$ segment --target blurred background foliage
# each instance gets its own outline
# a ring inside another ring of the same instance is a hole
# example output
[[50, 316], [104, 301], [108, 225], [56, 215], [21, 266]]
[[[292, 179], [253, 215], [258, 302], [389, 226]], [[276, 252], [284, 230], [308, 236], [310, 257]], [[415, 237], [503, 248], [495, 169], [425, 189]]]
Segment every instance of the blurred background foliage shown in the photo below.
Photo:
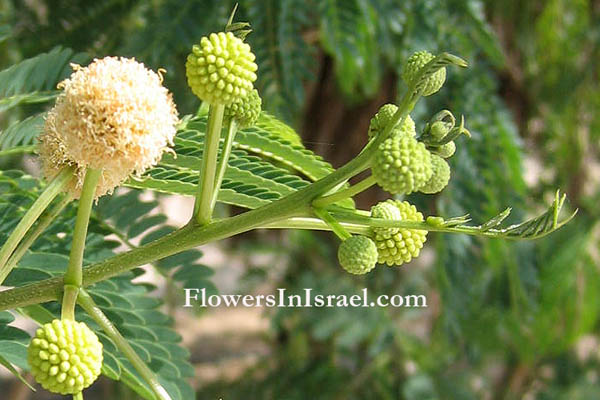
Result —
[[[308, 287], [325, 294], [358, 293], [367, 286], [372, 294], [428, 294], [428, 309], [280, 309], [267, 311], [270, 327], [262, 339], [268, 346], [266, 354], [232, 379], [219, 378], [197, 384], [198, 398], [249, 399], [585, 399], [600, 398], [599, 324], [600, 296], [598, 206], [600, 199], [600, 2], [596, 0], [448, 0], [240, 0], [236, 20], [250, 22], [254, 32], [248, 37], [259, 62], [258, 88], [265, 108], [298, 130], [306, 146], [339, 166], [354, 156], [364, 144], [369, 120], [381, 105], [395, 100], [405, 87], [398, 77], [404, 60], [415, 50], [448, 51], [465, 58], [471, 67], [464, 71], [451, 70], [444, 89], [419, 103], [413, 114], [418, 127], [443, 107], [465, 117], [473, 139], [459, 139], [457, 154], [450, 161], [454, 178], [441, 195], [409, 197], [427, 215], [457, 216], [470, 212], [475, 222], [483, 221], [511, 205], [515, 220], [533, 212], [559, 188], [567, 192], [571, 208], [579, 208], [578, 217], [558, 232], [537, 242], [514, 243], [455, 235], [431, 235], [422, 258], [400, 269], [381, 268], [364, 278], [342, 275], [335, 259], [336, 243], [332, 235], [302, 232], [244, 235], [243, 240], [232, 240], [228, 248], [231, 255], [275, 254], [287, 267], [275, 275], [269, 263], [250, 263], [237, 291], [252, 291], [265, 286], [299, 292]], [[199, 104], [186, 87], [184, 63], [191, 46], [207, 33], [223, 29], [234, 1], [187, 0], [0, 0], [0, 68], [61, 46], [93, 58], [108, 55], [133, 56], [153, 68], [166, 68], [165, 83], [173, 91], [181, 115], [195, 112]], [[2, 130], [10, 126], [13, 113], [31, 114], [37, 105], [25, 104], [1, 115]], [[374, 189], [359, 196], [357, 203], [365, 209], [387, 195]], [[3, 167], [19, 165], [21, 157], [0, 158]]]

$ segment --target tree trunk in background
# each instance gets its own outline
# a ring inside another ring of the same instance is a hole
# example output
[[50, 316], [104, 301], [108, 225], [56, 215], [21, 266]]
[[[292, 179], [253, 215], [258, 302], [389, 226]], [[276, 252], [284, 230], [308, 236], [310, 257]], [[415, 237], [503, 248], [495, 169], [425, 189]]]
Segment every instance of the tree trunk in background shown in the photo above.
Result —
[[[385, 76], [379, 92], [371, 99], [359, 104], [350, 105], [345, 102], [343, 96], [338, 89], [333, 68], [333, 60], [328, 56], [320, 54], [317, 59], [319, 63], [315, 81], [310, 84], [307, 91], [307, 101], [304, 119], [302, 123], [301, 134], [304, 143], [307, 148], [312, 150], [330, 162], [337, 168], [349, 161], [359, 153], [366, 143], [369, 124], [372, 117], [383, 104], [394, 102], [396, 95], [396, 79], [391, 72]], [[390, 197], [378, 187], [374, 187], [356, 196], [357, 207], [367, 208], [379, 201]]]

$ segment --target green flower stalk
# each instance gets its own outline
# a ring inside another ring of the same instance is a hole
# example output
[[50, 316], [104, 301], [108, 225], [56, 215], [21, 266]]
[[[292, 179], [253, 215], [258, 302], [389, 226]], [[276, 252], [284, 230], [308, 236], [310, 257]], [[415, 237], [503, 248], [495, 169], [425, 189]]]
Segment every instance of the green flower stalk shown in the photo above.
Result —
[[[231, 32], [219, 32], [202, 38], [199, 45], [194, 45], [186, 63], [186, 73], [189, 85], [195, 95], [210, 105], [205, 145], [194, 209], [194, 220], [202, 225], [210, 223], [220, 180], [222, 173], [217, 166], [218, 149], [225, 110], [225, 106], [229, 106], [229, 115], [236, 115], [242, 125], [254, 123], [260, 111], [260, 99], [253, 89], [253, 83], [257, 78], [256, 72], [258, 68], [255, 62], [255, 56], [251, 51], [250, 46]], [[228, 156], [236, 126], [230, 126], [228, 136], [231, 140], [224, 147], [223, 161]]]

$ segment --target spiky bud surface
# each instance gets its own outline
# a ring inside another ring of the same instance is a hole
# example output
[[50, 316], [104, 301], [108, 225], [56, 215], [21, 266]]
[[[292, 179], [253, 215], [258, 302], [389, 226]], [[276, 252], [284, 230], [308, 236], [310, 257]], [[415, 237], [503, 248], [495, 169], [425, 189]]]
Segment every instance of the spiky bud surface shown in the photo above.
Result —
[[[420, 69], [430, 61], [436, 57], [427, 51], [419, 51], [410, 56], [405, 65], [402, 71], [401, 76], [405, 83], [410, 84], [416, 77]], [[446, 68], [441, 68], [429, 77], [426, 82], [422, 93], [424, 97], [434, 94], [441, 88], [445, 81], [446, 77]]]
[[365, 274], [370, 271], [376, 266], [378, 255], [377, 248], [373, 240], [365, 236], [352, 236], [341, 243], [341, 244], [338, 250], [338, 259], [342, 267], [349, 273], [359, 275]]
[[230, 105], [237, 99], [242, 99], [248, 96], [253, 87], [253, 83], [257, 78], [256, 72], [258, 68], [255, 62], [255, 56], [252, 52], [249, 45], [229, 32], [211, 33], [208, 37], [202, 37], [199, 45], [194, 45], [192, 51], [187, 58], [186, 67], [186, 72], [188, 83], [194, 94], [202, 100], [212, 104]]
[[[389, 235], [374, 232], [374, 238], [378, 253], [378, 263], [385, 264], [389, 266], [399, 265], [410, 262], [414, 258], [418, 257], [423, 246], [426, 240], [427, 230], [400, 228], [395, 234]], [[401, 201], [393, 200], [393, 202], [400, 212], [402, 221], [414, 221], [419, 222], [423, 221], [423, 215], [417, 211], [416, 207], [405, 201]]]
[[[371, 120], [368, 132], [369, 138], [373, 137], [384, 129], [397, 111], [398, 107], [393, 104], [387, 104], [382, 106], [376, 114]], [[403, 134], [415, 137], [416, 135], [415, 123], [409, 114], [401, 125], [397, 125], [393, 128], [392, 135]]]
[[[371, 209], [371, 217], [384, 219], [387, 220], [401, 220], [401, 215], [400, 210], [395, 206], [394, 200], [387, 200], [374, 205]], [[376, 233], [389, 236], [398, 232], [399, 228], [392, 228], [374, 227], [373, 230]]]
[[56, 319], [39, 328], [30, 343], [27, 351], [29, 364], [31, 368], [31, 372], [35, 379], [39, 383], [47, 390], [54, 393], [65, 395], [78, 393], [92, 384], [100, 374], [103, 361], [102, 346], [94, 332], [89, 329], [85, 323], [65, 319], [61, 320]]
[[171, 95], [162, 84], [162, 77], [132, 59], [108, 57], [95, 60], [85, 68], [72, 63], [73, 74], [58, 85], [63, 91], [47, 115], [43, 132], [39, 138], [39, 151], [43, 173], [47, 179], [54, 177], [64, 166], [75, 166], [77, 177], [68, 189], [75, 198], [79, 198], [86, 168], [101, 169], [102, 173], [96, 192], [96, 197], [112, 191], [133, 173], [140, 174], [160, 160], [163, 153], [172, 142], [178, 121], [178, 115]]
[[447, 162], [442, 158], [436, 155], [432, 155], [431, 158], [432, 171], [433, 171], [431, 178], [424, 185], [419, 188], [419, 191], [426, 194], [432, 194], [437, 193], [441, 191], [447, 186], [450, 179], [451, 171], [449, 166]]
[[432, 174], [431, 163], [431, 155], [423, 143], [418, 142], [415, 138], [409, 136], [399, 135], [394, 135], [381, 143], [374, 155], [371, 167], [373, 175], [380, 186], [385, 190], [393, 194], [409, 194], [417, 190], [430, 179]]
[[242, 129], [253, 126], [257, 121], [261, 111], [262, 101], [256, 89], [253, 89], [246, 98], [238, 99], [225, 108], [225, 114], [227, 118], [234, 118], [238, 125]]
[[436, 148], [435, 151], [440, 157], [445, 158], [449, 158], [454, 154], [456, 150], [456, 146], [454, 142], [452, 141]]

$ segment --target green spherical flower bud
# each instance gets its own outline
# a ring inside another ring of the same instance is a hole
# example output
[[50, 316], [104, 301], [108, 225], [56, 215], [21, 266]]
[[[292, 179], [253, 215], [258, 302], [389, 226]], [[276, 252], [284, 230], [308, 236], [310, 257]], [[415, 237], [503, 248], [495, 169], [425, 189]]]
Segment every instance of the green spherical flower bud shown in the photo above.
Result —
[[[426, 239], [427, 231], [415, 229], [400, 228], [397, 233], [390, 235], [384, 235], [376, 232], [374, 238], [378, 253], [378, 263], [385, 264], [389, 266], [398, 265], [409, 262], [414, 258], [418, 257]], [[416, 210], [415, 206], [405, 201], [394, 201], [394, 203], [399, 210], [403, 221], [414, 221], [419, 222], [423, 221], [423, 215]]]
[[418, 142], [415, 138], [401, 135], [395, 135], [382, 142], [375, 153], [371, 167], [373, 175], [378, 184], [385, 190], [393, 194], [409, 194], [417, 190], [430, 179], [432, 174], [431, 163], [431, 155], [423, 143]]
[[433, 139], [437, 142], [438, 142], [445, 137], [450, 130], [444, 122], [440, 121], [437, 121], [432, 124], [431, 124], [429, 132], [432, 138]]
[[[427, 51], [419, 51], [410, 56], [405, 65], [401, 75], [406, 84], [410, 84], [416, 77], [420, 69], [430, 61], [436, 57]], [[434, 94], [441, 88], [445, 81], [446, 75], [446, 68], [441, 68], [428, 78], [425, 84], [422, 94], [424, 96], [428, 96]]]
[[103, 360], [102, 345], [93, 331], [88, 328], [86, 324], [70, 320], [60, 320], [56, 319], [49, 323], [43, 325], [32, 339], [27, 350], [29, 364], [31, 368], [31, 372], [37, 382], [48, 391], [64, 395], [77, 394], [92, 384], [100, 374]]
[[456, 151], [456, 147], [455, 143], [452, 141], [436, 148], [434, 152], [443, 158], [448, 158], [452, 156], [455, 152]]
[[247, 128], [253, 126], [257, 121], [261, 111], [262, 101], [256, 89], [253, 89], [246, 98], [238, 98], [231, 104], [225, 108], [225, 116], [229, 118], [234, 118], [241, 129]]
[[[370, 139], [383, 130], [384, 130], [398, 109], [397, 105], [391, 104], [386, 104], [380, 108], [380, 109], [371, 120], [368, 132], [369, 138]], [[403, 134], [409, 135], [414, 137], [416, 134], [415, 124], [409, 114], [402, 124], [394, 126], [392, 135]]]
[[[401, 220], [401, 215], [399, 210], [395, 205], [393, 200], [386, 200], [388, 201], [381, 202], [377, 204], [371, 208], [371, 216], [375, 218], [379, 218], [389, 220], [395, 220], [393, 221]], [[390, 228], [376, 227], [372, 230], [377, 233], [390, 236], [398, 232], [399, 228]]]
[[419, 189], [420, 192], [428, 194], [438, 193], [446, 187], [450, 179], [451, 172], [448, 163], [442, 158], [436, 155], [431, 155], [431, 162], [433, 173], [430, 179], [422, 186]]
[[373, 240], [365, 236], [352, 236], [344, 241], [340, 246], [338, 252], [338, 259], [342, 267], [349, 273], [359, 275], [365, 274], [373, 269], [376, 264], [378, 256], [377, 248]]
[[256, 79], [257, 66], [255, 62], [255, 56], [251, 51], [250, 46], [235, 36], [231, 32], [225, 33], [211, 33], [208, 37], [202, 37], [199, 45], [194, 45], [191, 54], [187, 57], [186, 72], [188, 83], [194, 94], [202, 100], [212, 104], [230, 105], [238, 98], [242, 99], [248, 96], [253, 87], [253, 83]]

